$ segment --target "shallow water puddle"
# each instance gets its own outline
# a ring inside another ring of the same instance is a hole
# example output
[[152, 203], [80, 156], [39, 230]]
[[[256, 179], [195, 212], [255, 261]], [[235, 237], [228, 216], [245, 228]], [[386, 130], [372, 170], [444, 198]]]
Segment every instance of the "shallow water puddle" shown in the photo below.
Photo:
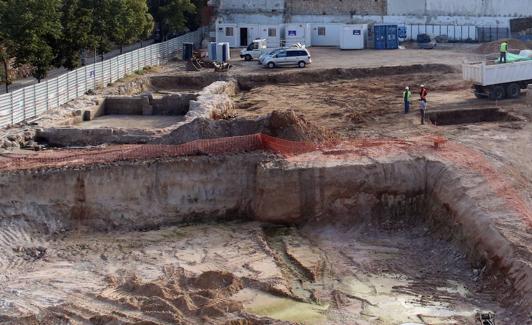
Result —
[[295, 322], [306, 324], [324, 324], [327, 320], [325, 313], [328, 309], [328, 305], [318, 305], [300, 302], [290, 299], [276, 296], [253, 289], [245, 288], [232, 297], [232, 299], [243, 303], [245, 311], [254, 314], [261, 316], [265, 316], [280, 320]]

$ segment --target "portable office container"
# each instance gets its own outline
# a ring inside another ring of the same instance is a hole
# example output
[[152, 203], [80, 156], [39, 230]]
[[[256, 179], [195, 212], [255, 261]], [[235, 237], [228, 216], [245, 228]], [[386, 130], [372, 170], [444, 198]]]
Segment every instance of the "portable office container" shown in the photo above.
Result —
[[300, 43], [307, 47], [311, 46], [311, 29], [310, 24], [302, 23], [293, 23], [284, 25], [285, 33], [285, 40], [286, 46], [291, 46], [295, 44]]
[[339, 38], [340, 42], [340, 49], [363, 49], [366, 47], [368, 31], [368, 27], [367, 23], [362, 25], [343, 25], [340, 34]]
[[311, 42], [312, 46], [332, 46], [336, 47], [340, 46], [340, 37], [344, 24], [334, 23], [311, 23]]
[[399, 47], [398, 32], [398, 25], [374, 25], [374, 43], [375, 49], [396, 49]]
[[215, 29], [216, 27], [216, 43], [226, 42], [229, 43], [230, 48], [231, 47], [237, 47], [238, 45], [237, 32], [238, 34], [237, 24], [233, 24], [217, 23]]
[[280, 25], [261, 25], [257, 28], [259, 28], [259, 34], [258, 38], [267, 40], [266, 41], [268, 49], [269, 48], [276, 48], [281, 47], [281, 37], [282, 29]]

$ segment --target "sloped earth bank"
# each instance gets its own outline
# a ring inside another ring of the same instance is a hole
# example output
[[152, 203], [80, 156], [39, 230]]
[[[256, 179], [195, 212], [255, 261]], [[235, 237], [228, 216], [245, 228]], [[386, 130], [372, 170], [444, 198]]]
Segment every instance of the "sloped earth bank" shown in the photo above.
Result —
[[284, 161], [261, 153], [116, 163], [75, 168], [3, 172], [0, 176], [0, 230], [0, 321], [7, 324], [275, 324], [279, 323], [332, 324], [475, 324], [476, 311], [493, 311], [501, 324], [526, 324], [531, 306], [530, 236], [528, 220], [505, 204], [482, 176], [441, 159], [436, 151], [423, 154], [399, 152], [377, 157], [355, 158], [335, 152], [308, 154]]

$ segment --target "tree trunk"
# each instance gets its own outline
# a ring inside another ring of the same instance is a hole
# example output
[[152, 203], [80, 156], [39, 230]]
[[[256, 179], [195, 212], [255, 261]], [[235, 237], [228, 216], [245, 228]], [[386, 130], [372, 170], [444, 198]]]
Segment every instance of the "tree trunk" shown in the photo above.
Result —
[[3, 61], [5, 77], [5, 85], [6, 93], [10, 92], [9, 91], [9, 72], [8, 61], [4, 59]]
[[123, 45], [120, 45], [120, 54], [123, 54]]

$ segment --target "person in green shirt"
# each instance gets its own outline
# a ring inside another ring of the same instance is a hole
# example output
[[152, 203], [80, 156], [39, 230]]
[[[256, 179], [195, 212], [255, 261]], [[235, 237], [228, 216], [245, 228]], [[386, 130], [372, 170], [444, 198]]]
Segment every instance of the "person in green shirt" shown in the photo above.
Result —
[[508, 43], [505, 41], [503, 41], [500, 45], [500, 57], [499, 62], [502, 63], [507, 63], [507, 57], [508, 47]]
[[408, 85], [406, 88], [405, 86], [405, 90], [403, 93], [404, 109], [404, 113], [407, 114], [409, 113], [410, 102], [411, 96], [411, 90], [410, 92]]

